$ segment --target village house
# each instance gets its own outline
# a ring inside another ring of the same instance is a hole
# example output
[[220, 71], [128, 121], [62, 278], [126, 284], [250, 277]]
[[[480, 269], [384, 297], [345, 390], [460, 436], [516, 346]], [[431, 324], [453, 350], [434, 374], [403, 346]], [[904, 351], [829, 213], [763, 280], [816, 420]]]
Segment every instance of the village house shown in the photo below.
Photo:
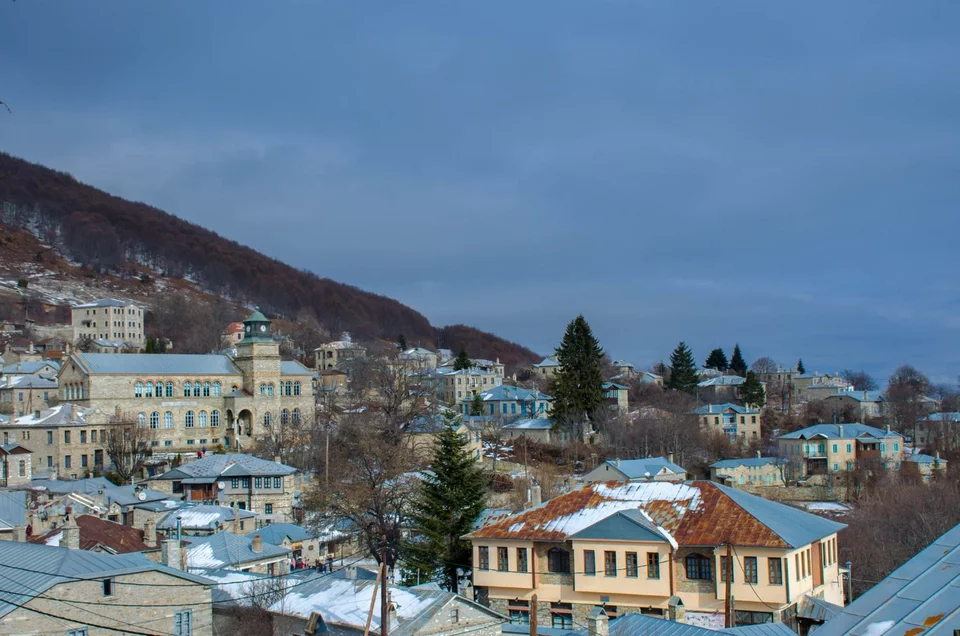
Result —
[[[411, 449], [418, 459], [426, 463], [432, 460], [437, 436], [446, 427], [448, 420], [443, 414], [427, 414], [415, 418], [404, 427], [404, 442]], [[482, 426], [471, 427], [464, 419], [458, 417], [455, 421], [456, 433], [466, 442], [465, 451], [478, 461], [482, 460]]]
[[960, 448], [960, 412], [935, 412], [925, 416], [917, 422], [917, 438], [913, 443], [918, 447], [934, 447], [944, 450], [952, 450]]
[[0, 487], [7, 488], [17, 488], [29, 485], [32, 478], [32, 452], [26, 448], [16, 443], [5, 443], [0, 446]]
[[344, 371], [336, 369], [318, 371], [316, 377], [316, 384], [315, 391], [320, 392], [343, 392], [348, 390], [349, 382], [349, 375]]
[[[493, 388], [485, 390], [479, 394], [484, 404], [484, 415], [490, 415], [504, 417], [521, 417], [546, 416], [549, 412], [553, 397], [534, 389], [529, 389], [508, 385], [500, 385]], [[460, 402], [462, 411], [465, 415], [470, 413], [472, 405], [472, 399], [465, 398]]]
[[529, 622], [531, 596], [538, 595], [538, 623], [545, 627], [568, 629], [585, 624], [599, 606], [611, 617], [639, 613], [668, 617], [681, 602], [686, 623], [707, 622], [724, 613], [727, 565], [732, 569], [731, 594], [735, 599], [739, 624], [790, 622], [803, 595], [815, 595], [835, 603], [842, 603], [842, 582], [838, 564], [837, 533], [844, 525], [705, 480], [682, 483], [645, 482], [593, 483], [511, 516], [498, 518], [464, 537], [473, 544], [473, 586], [478, 601], [522, 624]]
[[257, 514], [240, 508], [210, 504], [182, 505], [164, 514], [156, 525], [156, 529], [168, 537], [174, 537], [179, 534], [185, 536], [206, 536], [222, 532], [231, 532], [235, 534], [245, 534], [256, 527]]
[[327, 542], [316, 532], [312, 532], [301, 526], [288, 523], [273, 523], [265, 526], [247, 535], [251, 540], [258, 533], [264, 543], [290, 549], [292, 559], [303, 559], [312, 566], [317, 559], [324, 559], [329, 552]]
[[702, 401], [714, 403], [730, 403], [739, 399], [739, 389], [745, 380], [745, 378], [737, 375], [717, 375], [697, 383], [697, 397]]
[[829, 412], [834, 413], [838, 421], [844, 419], [842, 415], [846, 412], [852, 413], [861, 423], [865, 423], [868, 419], [879, 418], [883, 416], [884, 394], [878, 391], [866, 391], [839, 390], [822, 398], [823, 403]]
[[439, 375], [443, 389], [443, 399], [449, 404], [456, 404], [464, 400], [471, 400], [479, 393], [498, 386], [502, 385], [502, 375], [498, 376], [495, 372], [478, 368], [471, 368], [458, 371], [443, 369]]
[[141, 553], [154, 562], [160, 562], [160, 539], [152, 525], [146, 529], [142, 530], [87, 514], [66, 517], [64, 525], [31, 537], [27, 540], [32, 543], [111, 554]]
[[[211, 581], [152, 561], [142, 554], [110, 554], [28, 543], [0, 542], [0, 573], [5, 581], [0, 598], [0, 634], [66, 634], [70, 636], [129, 632], [204, 636], [212, 636], [212, 610]], [[150, 602], [143, 602], [147, 590]]]
[[[505, 373], [505, 365], [498, 359], [494, 361], [480, 358], [470, 358], [470, 368], [479, 370], [493, 375], [498, 378], [503, 378]], [[452, 370], [456, 362], [456, 357], [450, 357], [445, 359], [438, 365], [437, 369]]]
[[584, 475], [583, 480], [587, 482], [629, 481], [660, 481], [681, 482], [686, 480], [686, 470], [674, 463], [672, 455], [668, 457], [652, 457], [637, 459], [618, 459], [605, 461], [589, 472]]
[[946, 474], [948, 464], [947, 460], [941, 458], [938, 450], [933, 456], [920, 453], [911, 454], [906, 456], [901, 467], [902, 472], [906, 475], [914, 477], [924, 481], [928, 481], [935, 476], [942, 476]]
[[140, 484], [119, 486], [110, 484], [94, 496], [98, 499], [108, 505], [115, 505], [119, 507], [119, 516], [113, 520], [121, 522], [125, 525], [142, 529], [149, 519], [155, 526], [159, 516], [151, 512], [153, 504], [159, 504], [159, 510], [170, 510], [181, 505], [181, 495], [174, 495], [149, 489]]
[[806, 401], [812, 398], [812, 395], [819, 392], [818, 389], [830, 387], [839, 390], [844, 389], [849, 386], [849, 383], [837, 374], [829, 375], [831, 374], [815, 372], [796, 373], [792, 378], [792, 385], [794, 389], [795, 398], [799, 401]]
[[315, 367], [316, 371], [339, 369], [341, 364], [353, 359], [362, 358], [366, 356], [367, 348], [352, 341], [346, 333], [346, 337], [340, 340], [326, 343], [318, 347], [313, 350], [315, 357]]
[[270, 436], [275, 428], [302, 421], [314, 421], [313, 372], [296, 361], [281, 361], [278, 343], [270, 334], [270, 321], [257, 311], [244, 322], [244, 338], [238, 343], [236, 357], [219, 354], [142, 354], [116, 355], [74, 352], [59, 372], [60, 399], [115, 415], [149, 428], [154, 438], [151, 445], [165, 452], [196, 452], [221, 446], [235, 451], [261, 438]]
[[51, 379], [30, 375], [4, 375], [0, 380], [0, 409], [8, 410], [10, 414], [16, 417], [29, 413], [48, 408], [51, 399], [58, 399], [58, 384], [55, 378]]
[[501, 426], [502, 435], [508, 440], [524, 439], [541, 444], [552, 444], [570, 440], [571, 436], [565, 431], [557, 428], [552, 420], [545, 417], [518, 418]]
[[224, 569], [267, 574], [271, 576], [286, 575], [290, 570], [291, 549], [265, 543], [257, 532], [251, 537], [233, 533], [225, 532], [206, 536], [195, 536], [187, 538], [186, 557], [188, 570], [195, 572]]
[[105, 449], [106, 433], [112, 415], [90, 408], [82, 408], [74, 404], [62, 403], [48, 409], [43, 409], [20, 417], [12, 418], [0, 427], [0, 433], [5, 443], [18, 443], [32, 452], [32, 470], [34, 474], [53, 471], [61, 479], [75, 479], [84, 477], [95, 471], [102, 471], [111, 465]]
[[404, 367], [411, 370], [430, 369], [436, 369], [438, 365], [439, 359], [438, 354], [434, 352], [421, 347], [415, 347], [406, 350], [399, 354], [398, 359], [399, 363]]
[[729, 459], [716, 462], [710, 466], [711, 472], [711, 480], [731, 487], [746, 486], [786, 486], [784, 474], [786, 469], [786, 460], [778, 457], [762, 457], [758, 450], [757, 457]]
[[244, 338], [244, 326], [242, 322], [230, 322], [221, 334], [221, 343], [223, 347], [228, 349], [233, 348]]
[[246, 454], [210, 454], [200, 459], [180, 466], [147, 481], [150, 487], [160, 492], [183, 494], [184, 502], [207, 503], [220, 503], [243, 510], [247, 510], [276, 521], [292, 521], [294, 517], [294, 508], [300, 504], [295, 495], [295, 468]]
[[744, 443], [759, 439], [761, 428], [761, 415], [759, 410], [742, 406], [732, 403], [724, 403], [722, 404], [705, 404], [692, 412], [698, 417], [704, 429], [725, 434], [733, 441]]
[[31, 360], [21, 361], [9, 364], [3, 367], [0, 376], [8, 376], [12, 375], [23, 376], [30, 376], [51, 379], [55, 379], [60, 369], [61, 365], [59, 361], [53, 360], [42, 360], [38, 358], [37, 360]]
[[890, 470], [899, 470], [904, 457], [904, 442], [902, 434], [857, 423], [819, 424], [779, 436], [778, 441], [780, 456], [788, 462], [787, 468], [789, 479], [815, 478], [828, 484], [835, 484], [838, 479], [848, 472], [873, 466]]
[[134, 303], [111, 298], [107, 298], [91, 302], [72, 306], [73, 343], [76, 344], [83, 339], [123, 342], [136, 351], [145, 345], [143, 318], [143, 309]]
[[561, 367], [558, 361], [551, 357], [546, 357], [539, 363], [532, 364], [533, 375], [536, 377], [549, 380], [553, 379], [558, 373]]
[[611, 382], [605, 382], [602, 384], [603, 398], [605, 403], [613, 410], [619, 414], [623, 414], [627, 413], [629, 409], [628, 398], [629, 387]]

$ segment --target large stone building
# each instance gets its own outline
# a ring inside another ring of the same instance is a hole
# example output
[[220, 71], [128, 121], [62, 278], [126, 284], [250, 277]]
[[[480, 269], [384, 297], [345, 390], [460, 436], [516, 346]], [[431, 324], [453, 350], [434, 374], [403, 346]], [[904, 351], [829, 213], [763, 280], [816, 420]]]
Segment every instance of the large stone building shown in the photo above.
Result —
[[61, 403], [51, 408], [14, 418], [0, 427], [0, 432], [5, 443], [18, 443], [32, 452], [32, 472], [52, 474], [60, 478], [83, 478], [96, 470], [103, 471], [110, 463], [105, 450], [106, 431], [112, 414], [67, 403]]
[[140, 349], [144, 344], [143, 309], [134, 303], [111, 298], [107, 298], [93, 302], [72, 306], [72, 322], [74, 343], [84, 339], [95, 341], [127, 343], [130, 347]]
[[271, 337], [269, 320], [256, 311], [244, 323], [244, 338], [237, 344], [235, 357], [219, 354], [139, 354], [117, 355], [74, 352], [64, 364], [59, 375], [60, 399], [139, 423], [155, 431], [154, 447], [167, 452], [197, 451], [221, 446], [233, 450], [245, 447], [258, 438], [269, 437], [277, 427], [304, 419], [311, 422], [314, 415], [312, 372], [298, 362], [281, 360], [278, 342]]

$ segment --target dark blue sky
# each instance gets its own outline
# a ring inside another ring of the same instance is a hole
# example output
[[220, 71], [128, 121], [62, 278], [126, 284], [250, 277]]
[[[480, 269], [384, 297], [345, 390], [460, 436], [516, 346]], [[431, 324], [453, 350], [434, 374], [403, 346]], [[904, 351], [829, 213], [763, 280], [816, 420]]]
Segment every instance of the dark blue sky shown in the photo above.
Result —
[[960, 2], [649, 2], [624, 0], [188, 2], [29, 1], [0, 5], [0, 95], [15, 111], [0, 120], [0, 147], [131, 199], [144, 200], [302, 268], [401, 299], [439, 323], [467, 322], [548, 353], [573, 315], [583, 312], [610, 353], [646, 367], [685, 338], [701, 363], [711, 347], [740, 342], [749, 361], [763, 354], [790, 365], [801, 355], [811, 371], [864, 367], [882, 378], [900, 363], [912, 363], [940, 381], [953, 381], [960, 369], [957, 255], [960, 239]]

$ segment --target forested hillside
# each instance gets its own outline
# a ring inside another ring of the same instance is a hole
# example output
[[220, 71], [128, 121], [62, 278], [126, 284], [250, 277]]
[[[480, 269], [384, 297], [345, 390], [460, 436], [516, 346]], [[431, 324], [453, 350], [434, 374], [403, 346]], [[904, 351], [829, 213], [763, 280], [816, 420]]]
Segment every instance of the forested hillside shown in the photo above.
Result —
[[115, 273], [147, 268], [164, 277], [191, 279], [207, 292], [247, 305], [258, 305], [267, 313], [295, 319], [311, 315], [333, 335], [346, 330], [359, 339], [395, 338], [402, 333], [409, 342], [443, 346], [456, 349], [464, 341], [473, 357], [499, 358], [511, 368], [537, 361], [538, 356], [526, 348], [481, 331], [460, 326], [435, 329], [423, 315], [393, 299], [299, 270], [150, 205], [128, 201], [77, 181], [72, 176], [0, 152], [0, 221], [13, 227], [27, 229], [71, 261], [99, 273]]

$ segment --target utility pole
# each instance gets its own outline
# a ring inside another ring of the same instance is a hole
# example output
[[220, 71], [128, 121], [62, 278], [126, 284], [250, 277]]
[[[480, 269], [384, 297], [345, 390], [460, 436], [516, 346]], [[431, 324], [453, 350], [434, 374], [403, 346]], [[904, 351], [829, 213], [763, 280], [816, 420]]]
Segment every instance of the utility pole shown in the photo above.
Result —
[[538, 622], [538, 598], [537, 594], [533, 594], [530, 600], [529, 613], [529, 632], [530, 636], [537, 636]]
[[389, 611], [388, 592], [387, 579], [388, 567], [387, 563], [388, 553], [387, 536], [385, 533], [382, 538], [381, 551], [381, 564], [383, 575], [383, 584], [381, 587], [381, 636], [388, 636]]
[[379, 585], [384, 578], [384, 572], [385, 564], [381, 563], [377, 576], [369, 608], [367, 620], [365, 625], [364, 636], [369, 636], [370, 628]]
[[731, 628], [735, 626], [735, 622], [733, 614], [734, 610], [734, 603], [731, 594], [732, 579], [733, 575], [732, 558], [732, 547], [729, 541], [726, 545], [725, 580], [725, 628]]
[[848, 560], [846, 563], [847, 573], [846, 581], [847, 587], [847, 593], [846, 604], [848, 605], [853, 602], [852, 585], [852, 562]]

